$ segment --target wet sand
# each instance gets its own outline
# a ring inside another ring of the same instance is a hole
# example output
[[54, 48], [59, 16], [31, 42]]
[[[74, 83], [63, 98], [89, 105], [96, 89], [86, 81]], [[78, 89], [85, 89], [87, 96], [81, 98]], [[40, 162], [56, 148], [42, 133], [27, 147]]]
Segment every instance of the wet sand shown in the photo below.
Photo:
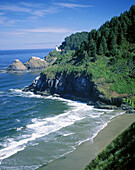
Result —
[[135, 121], [135, 114], [125, 114], [118, 116], [111, 120], [105, 128], [101, 130], [98, 134], [94, 139], [93, 143], [90, 142], [92, 141], [85, 142], [79, 146], [72, 152], [62, 157], [57, 159], [46, 165], [45, 165], [38, 169], [41, 170], [79, 170], [83, 169], [86, 165], [90, 163], [93, 158], [94, 158], [114, 139], [127, 128]]

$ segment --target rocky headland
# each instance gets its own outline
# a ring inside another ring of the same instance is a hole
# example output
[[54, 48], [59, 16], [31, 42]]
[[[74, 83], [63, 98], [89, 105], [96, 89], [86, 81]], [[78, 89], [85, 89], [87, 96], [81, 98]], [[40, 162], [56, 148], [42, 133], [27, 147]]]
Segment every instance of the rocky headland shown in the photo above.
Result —
[[130, 106], [126, 103], [123, 102], [123, 98], [121, 96], [108, 98], [99, 90], [98, 89], [98, 84], [92, 80], [92, 77], [88, 77], [87, 78], [85, 74], [79, 75], [74, 75], [72, 72], [71, 74], [67, 76], [66, 74], [56, 74], [55, 77], [51, 78], [49, 77], [45, 74], [41, 73], [33, 82], [31, 85], [24, 88], [23, 91], [27, 92], [28, 91], [34, 92], [35, 94], [39, 94], [44, 96], [49, 95], [53, 95], [57, 97], [62, 97], [68, 99], [84, 102], [87, 102], [87, 104], [92, 105], [97, 108], [103, 109], [124, 110], [128, 113], [135, 113], [135, 110]]
[[[109, 21], [104, 24], [97, 30], [92, 30], [88, 33], [79, 33], [73, 34], [65, 39], [61, 46], [60, 45], [61, 52], [55, 50], [51, 52], [46, 57], [46, 61], [51, 63], [51, 65], [42, 71], [39, 77], [36, 78], [30, 86], [24, 88], [24, 91], [31, 91], [37, 94], [46, 95], [50, 94], [52, 95], [56, 94], [59, 96], [70, 99], [84, 101], [91, 105], [93, 105], [98, 108], [107, 109], [122, 109], [129, 113], [135, 113], [135, 40], [134, 35], [132, 31], [134, 27], [134, 23], [132, 19], [134, 16], [135, 6], [132, 6], [128, 12], [122, 14], [118, 17], [114, 17]], [[86, 37], [81, 41], [76, 44], [76, 40], [83, 39], [78, 37]], [[122, 26], [124, 22], [125, 27]]]
[[6, 70], [6, 72], [11, 72], [9, 73], [18, 72], [23, 72], [32, 71], [36, 71], [40, 70], [40, 71], [46, 68], [47, 66], [48, 68], [49, 63], [48, 63], [44, 60], [37, 57], [32, 57], [27, 61], [29, 62], [23, 63], [19, 60], [17, 58]]

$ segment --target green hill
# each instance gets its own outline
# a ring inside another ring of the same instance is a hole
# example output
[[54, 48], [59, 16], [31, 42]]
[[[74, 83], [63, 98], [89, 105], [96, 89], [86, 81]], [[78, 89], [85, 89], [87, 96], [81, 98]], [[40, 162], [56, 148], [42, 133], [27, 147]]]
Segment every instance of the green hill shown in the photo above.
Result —
[[[57, 75], [61, 75], [65, 74], [67, 76], [71, 76], [72, 74], [80, 76], [84, 74], [86, 78], [91, 78], [96, 85], [97, 90], [107, 99], [116, 98], [121, 98], [125, 104], [128, 103], [129, 105], [134, 107], [135, 95], [135, 5], [133, 5], [127, 13], [127, 11], [123, 13], [118, 17], [114, 17], [109, 21], [105, 22], [98, 30], [93, 30], [89, 33], [86, 41], [83, 41], [76, 51], [72, 51], [68, 53], [58, 55], [57, 59], [54, 64], [43, 71], [42, 74], [46, 75], [51, 78]], [[67, 37], [60, 47], [62, 47], [67, 50], [69, 45], [65, 41], [70, 37]]]
[[53, 63], [49, 67], [42, 71], [38, 83], [30, 86], [30, 90], [34, 91], [35, 93], [39, 92], [43, 92], [52, 94], [56, 93], [63, 97], [67, 96], [73, 99], [78, 99], [78, 97], [84, 100], [97, 107], [104, 108], [110, 108], [106, 105], [113, 105], [119, 107], [123, 109], [131, 110], [133, 108], [131, 112], [135, 112], [135, 5], [133, 5], [127, 13], [127, 11], [123, 13], [118, 17], [114, 17], [109, 21], [105, 22], [98, 30], [91, 30], [91, 32], [87, 33], [74, 34], [66, 38], [60, 47], [63, 47], [64, 49], [68, 49], [69, 46], [73, 49], [72, 41], [68, 44], [66, 43], [68, 38], [80, 36], [85, 35], [87, 38], [78, 46], [76, 50], [69, 50], [65, 50], [58, 52], [54, 50], [46, 57], [46, 61]]

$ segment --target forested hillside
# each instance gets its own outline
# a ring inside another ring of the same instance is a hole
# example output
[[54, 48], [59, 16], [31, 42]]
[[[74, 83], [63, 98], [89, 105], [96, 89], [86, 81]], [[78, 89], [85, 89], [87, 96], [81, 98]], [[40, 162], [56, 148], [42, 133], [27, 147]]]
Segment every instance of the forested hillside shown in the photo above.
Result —
[[77, 50], [77, 49], [83, 41], [86, 41], [87, 43], [88, 37], [88, 32], [79, 32], [81, 33], [76, 33], [71, 35], [67, 37], [66, 37], [64, 42], [62, 42], [62, 46], [61, 44], [60, 49], [69, 50]]
[[[43, 71], [42, 74], [46, 74], [48, 77], [51, 76], [55, 77], [57, 74], [61, 75], [65, 74], [67, 76], [72, 74], [77, 75], [85, 75], [86, 78], [91, 77], [95, 83], [98, 90], [107, 98], [117, 98], [122, 97], [124, 102], [134, 107], [135, 95], [135, 5], [133, 5], [127, 13], [127, 11], [123, 13], [118, 17], [114, 17], [109, 21], [105, 22], [98, 30], [93, 30], [88, 34], [88, 38], [80, 44], [75, 52], [66, 53], [62, 55], [59, 55], [57, 59], [54, 64]], [[68, 48], [68, 44], [67, 41], [62, 43], [61, 48], [63, 47], [64, 49]], [[73, 50], [72, 42], [71, 44], [69, 40], [69, 45]], [[66, 40], [70, 37], [68, 37], [64, 40]]]

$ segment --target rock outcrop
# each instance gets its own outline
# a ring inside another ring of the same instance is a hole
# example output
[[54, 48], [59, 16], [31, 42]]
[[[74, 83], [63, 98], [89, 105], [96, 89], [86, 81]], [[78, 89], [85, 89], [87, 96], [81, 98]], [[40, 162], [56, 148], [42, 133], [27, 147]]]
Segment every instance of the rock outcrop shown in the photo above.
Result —
[[80, 75], [74, 75], [72, 72], [70, 75], [62, 74], [56, 74], [55, 77], [51, 78], [48, 78], [46, 74], [42, 74], [41, 72], [40, 76], [37, 77], [30, 86], [26, 87], [25, 87], [23, 91], [30, 91], [36, 93], [34, 94], [47, 95], [55, 95], [66, 98], [70, 99], [75, 100], [86, 102], [90, 105], [94, 105], [96, 108], [105, 109], [111, 109], [115, 110], [120, 109], [124, 109], [121, 107], [122, 105], [123, 102], [121, 97], [107, 99], [98, 89], [97, 87], [98, 85], [93, 81], [91, 77], [86, 77], [85, 74]]
[[6, 70], [8, 72], [16, 72], [14, 71], [18, 72], [21, 71], [26, 71], [27, 69], [27, 68], [20, 60], [16, 59]]
[[28, 62], [27, 61], [24, 65], [28, 68], [27, 69], [35, 70], [33, 69], [42, 69], [48, 67], [48, 63], [44, 60], [37, 57], [31, 57]]
[[6, 70], [6, 72], [23, 72], [37, 70], [41, 70], [47, 67], [48, 67], [48, 63], [44, 60], [37, 57], [31, 57], [28, 62], [27, 62], [23, 64], [20, 60], [16, 59]]
[[118, 108], [120, 106], [122, 102], [121, 99], [106, 99], [102, 94], [97, 88], [97, 85], [93, 81], [91, 77], [86, 77], [85, 74], [80, 75], [74, 75], [72, 72], [70, 75], [62, 74], [57, 75], [53, 78], [48, 78], [47, 75], [41, 74], [36, 78], [30, 86], [24, 88], [24, 91], [31, 91], [37, 94], [45, 95], [50, 94], [55, 95], [53, 94], [57, 94], [62, 97], [67, 98], [74, 100], [77, 100], [86, 102], [91, 105], [95, 105], [97, 108], [116, 109], [116, 104]]

